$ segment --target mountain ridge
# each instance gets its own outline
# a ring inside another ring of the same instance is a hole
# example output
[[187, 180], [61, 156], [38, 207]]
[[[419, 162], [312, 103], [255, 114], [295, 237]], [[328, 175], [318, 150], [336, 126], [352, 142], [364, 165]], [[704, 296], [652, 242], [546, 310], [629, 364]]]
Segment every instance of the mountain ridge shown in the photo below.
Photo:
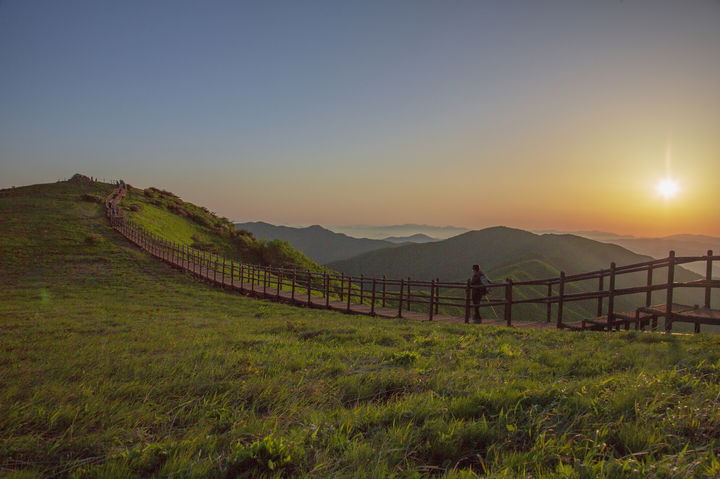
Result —
[[322, 264], [349, 258], [369, 251], [396, 246], [396, 244], [388, 241], [364, 238], [355, 238], [345, 234], [334, 232], [319, 225], [314, 225], [306, 227], [294, 227], [278, 225], [258, 221], [256, 222], [235, 223], [235, 227], [239, 230], [245, 230], [262, 239], [287, 241], [296, 249], [300, 251], [315, 261]]

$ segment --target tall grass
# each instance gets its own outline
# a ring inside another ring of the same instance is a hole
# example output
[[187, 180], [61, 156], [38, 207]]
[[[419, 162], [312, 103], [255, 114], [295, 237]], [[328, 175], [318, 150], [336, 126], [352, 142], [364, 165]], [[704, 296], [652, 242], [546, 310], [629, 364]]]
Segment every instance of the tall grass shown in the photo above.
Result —
[[[259, 301], [213, 289], [143, 254], [106, 226], [100, 205], [81, 201], [74, 186], [60, 184], [32, 188], [10, 197], [0, 194], [0, 336], [0, 472], [7, 477], [442, 477], [463, 478], [474, 477], [718, 477], [720, 470], [717, 454], [720, 446], [720, 339], [712, 335], [680, 337], [629, 332], [614, 334], [535, 331], [359, 317]], [[88, 245], [84, 240], [89, 233], [98, 234], [104, 241]]]

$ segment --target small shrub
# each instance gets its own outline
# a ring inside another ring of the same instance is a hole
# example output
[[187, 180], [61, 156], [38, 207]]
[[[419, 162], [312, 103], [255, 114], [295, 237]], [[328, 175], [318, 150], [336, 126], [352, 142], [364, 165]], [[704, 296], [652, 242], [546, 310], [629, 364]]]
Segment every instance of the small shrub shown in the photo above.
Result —
[[134, 212], [138, 212], [142, 210], [142, 206], [137, 204], [134, 204], [129, 207], [129, 210]]
[[91, 233], [87, 235], [86, 234], [85, 241], [84, 239], [85, 244], [92, 246], [96, 245], [102, 242], [102, 238], [99, 234], [95, 233]]
[[158, 443], [150, 443], [146, 444], [139, 444], [123, 452], [119, 457], [125, 460], [130, 468], [144, 477], [151, 475], [159, 470], [166, 461], [169, 455], [169, 452], [165, 445]]
[[393, 363], [401, 365], [408, 365], [412, 364], [417, 361], [420, 357], [418, 353], [413, 351], [404, 351], [398, 352], [393, 353], [390, 359]]
[[177, 203], [173, 203], [169, 205], [168, 204], [168, 209], [172, 212], [178, 215], [183, 217], [187, 217], [188, 215], [187, 211], [179, 204]]
[[287, 443], [281, 438], [274, 437], [272, 434], [249, 445], [238, 445], [229, 466], [229, 475], [235, 477], [256, 477], [261, 474], [274, 473], [282, 473], [286, 474], [292, 471], [304, 457], [304, 451], [300, 448]]
[[102, 199], [96, 195], [86, 193], [81, 195], [81, 199], [84, 201], [96, 203], [103, 203]]
[[160, 189], [161, 190], [156, 190], [162, 195], [160, 196], [167, 197], [177, 198], [179, 197], [175, 194], [169, 191]]
[[202, 226], [208, 227], [208, 228], [212, 227], [212, 223], [204, 216], [195, 213], [191, 213], [187, 216], [196, 223]]

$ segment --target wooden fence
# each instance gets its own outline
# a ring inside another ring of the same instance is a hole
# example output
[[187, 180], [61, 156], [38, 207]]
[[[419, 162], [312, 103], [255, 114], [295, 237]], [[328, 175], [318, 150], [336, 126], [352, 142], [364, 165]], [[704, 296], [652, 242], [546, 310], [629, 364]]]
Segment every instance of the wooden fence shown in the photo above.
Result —
[[[124, 216], [118, 205], [126, 193], [126, 185], [119, 181], [118, 188], [106, 199], [106, 212], [112, 226], [134, 244], [174, 266], [220, 286], [246, 294], [300, 305], [375, 316], [457, 322], [469, 322], [474, 306], [494, 312], [495, 319], [482, 321], [488, 324], [501, 324], [518, 327], [552, 327], [579, 330], [605, 330], [658, 328], [658, 318], [663, 319], [664, 331], [671, 332], [675, 322], [693, 323], [695, 332], [699, 332], [701, 324], [720, 325], [720, 312], [711, 308], [713, 289], [720, 289], [720, 281], [712, 278], [713, 263], [720, 259], [709, 250], [705, 256], [678, 257], [672, 250], [667, 258], [622, 266], [611, 263], [607, 269], [571, 275], [561, 274], [554, 278], [526, 281], [514, 281], [509, 278], [492, 284], [491, 293], [478, 305], [473, 304], [471, 282], [424, 281], [407, 278], [366, 277], [241, 263], [204, 251], [166, 240], [148, 231]], [[704, 261], [706, 272], [705, 278], [677, 283], [675, 277], [678, 265]], [[543, 321], [522, 321], [513, 317], [513, 309], [532, 304], [544, 310]], [[682, 305], [673, 301], [680, 289], [701, 290], [704, 294], [703, 304]], [[568, 319], [566, 311], [570, 304], [593, 302], [593, 313], [584, 318]], [[629, 311], [619, 311], [617, 305], [620, 298], [641, 295], [643, 300]], [[619, 288], [619, 280], [627, 275], [644, 276], [644, 284]], [[653, 301], [653, 294], [664, 297], [659, 305]], [[590, 291], [588, 284], [596, 285]]]

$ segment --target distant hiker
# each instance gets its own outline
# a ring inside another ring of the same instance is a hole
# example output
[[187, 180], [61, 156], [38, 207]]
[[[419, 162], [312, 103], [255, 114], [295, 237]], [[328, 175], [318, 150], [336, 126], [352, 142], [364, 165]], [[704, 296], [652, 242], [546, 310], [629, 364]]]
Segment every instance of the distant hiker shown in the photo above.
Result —
[[480, 269], [479, 265], [476, 264], [472, 266], [473, 275], [470, 281], [472, 292], [472, 300], [474, 312], [473, 317], [473, 321], [477, 323], [481, 322], [482, 318], [479, 310], [479, 306], [484, 296], [486, 296], [488, 292], [488, 286], [490, 282], [483, 272]]

